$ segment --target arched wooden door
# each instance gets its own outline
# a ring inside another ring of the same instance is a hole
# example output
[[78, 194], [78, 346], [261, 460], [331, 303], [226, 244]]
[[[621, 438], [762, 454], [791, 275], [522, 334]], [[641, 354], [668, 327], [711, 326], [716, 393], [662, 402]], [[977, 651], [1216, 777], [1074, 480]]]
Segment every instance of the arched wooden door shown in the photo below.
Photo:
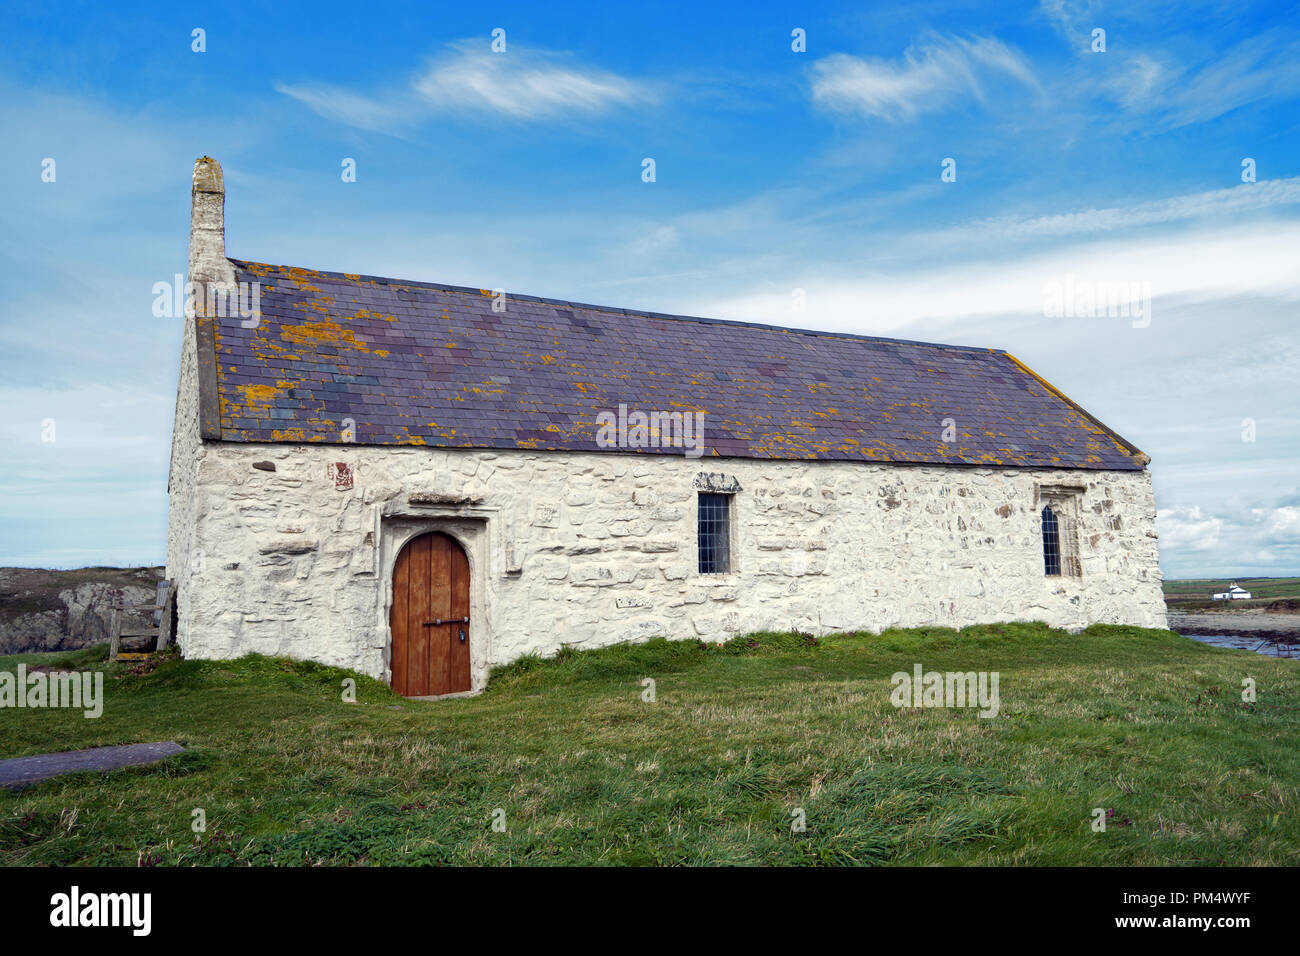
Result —
[[425, 533], [408, 542], [399, 554], [393, 571], [393, 601], [390, 618], [392, 641], [392, 689], [405, 696], [425, 696], [470, 691], [470, 635], [469, 564], [463, 548], [447, 534]]

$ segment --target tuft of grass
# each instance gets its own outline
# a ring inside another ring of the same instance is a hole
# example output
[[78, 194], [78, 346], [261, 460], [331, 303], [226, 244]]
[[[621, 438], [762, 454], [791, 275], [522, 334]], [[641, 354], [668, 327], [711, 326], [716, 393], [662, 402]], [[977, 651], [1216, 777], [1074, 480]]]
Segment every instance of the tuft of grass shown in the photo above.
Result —
[[[519, 660], [495, 671], [483, 695], [428, 703], [404, 699], [371, 678], [309, 662], [256, 656], [227, 661], [187, 661], [170, 654], [149, 667], [107, 663], [105, 649], [0, 658], [0, 669], [40, 665], [105, 672], [105, 715], [89, 721], [78, 711], [0, 709], [0, 757], [163, 739], [177, 739], [188, 751], [158, 764], [54, 778], [23, 790], [0, 791], [0, 863], [11, 865], [486, 865], [1273, 864], [1300, 864], [1299, 663], [1213, 648], [1166, 631], [1096, 625], [1077, 635], [1024, 621], [963, 629], [927, 628], [821, 636], [766, 632], [715, 642], [661, 640]], [[891, 675], [919, 664], [927, 671], [998, 671], [1001, 714], [984, 720], [972, 710], [891, 706]], [[1256, 701], [1240, 700], [1244, 677], [1256, 682]], [[1090, 828], [1097, 808], [1111, 821], [1103, 834]], [[654, 680], [655, 702], [643, 699], [645, 677]], [[342, 699], [348, 681], [355, 681], [357, 703]], [[196, 810], [207, 820], [203, 833], [192, 830]]]

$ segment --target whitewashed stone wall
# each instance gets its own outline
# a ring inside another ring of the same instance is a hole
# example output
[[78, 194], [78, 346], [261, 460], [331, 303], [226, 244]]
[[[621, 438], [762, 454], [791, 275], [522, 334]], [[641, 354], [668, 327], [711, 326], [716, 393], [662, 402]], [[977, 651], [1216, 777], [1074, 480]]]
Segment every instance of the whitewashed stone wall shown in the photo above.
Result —
[[[199, 496], [195, 493], [199, 457], [203, 451], [199, 428], [196, 329], [193, 320], [186, 320], [183, 337], [178, 390], [174, 417], [169, 479], [168, 539], [165, 576], [177, 582], [190, 580], [190, 563], [203, 560], [194, 553], [195, 516]], [[178, 591], [178, 602], [188, 602], [192, 596], [192, 589]], [[187, 616], [188, 607], [179, 606], [180, 617]]]
[[[194, 486], [193, 544], [205, 561], [184, 567], [178, 640], [187, 656], [214, 658], [257, 652], [316, 659], [386, 679], [391, 568], [402, 542], [422, 530], [446, 529], [466, 543], [473, 581], [472, 667], [474, 687], [482, 687], [490, 668], [532, 651], [550, 655], [564, 645], [591, 647], [656, 636], [717, 640], [759, 629], [837, 630], [1038, 620], [1069, 628], [1100, 621], [1164, 628], [1152, 491], [1148, 472], [1038, 471], [534, 452], [204, 443]], [[732, 573], [706, 576], [696, 572], [696, 477], [702, 470], [732, 476], [742, 488], [733, 499]], [[1044, 576], [1038, 523], [1041, 487], [1077, 485], [1079, 578]], [[338, 491], [327, 470], [333, 461], [353, 466], [354, 488]]]

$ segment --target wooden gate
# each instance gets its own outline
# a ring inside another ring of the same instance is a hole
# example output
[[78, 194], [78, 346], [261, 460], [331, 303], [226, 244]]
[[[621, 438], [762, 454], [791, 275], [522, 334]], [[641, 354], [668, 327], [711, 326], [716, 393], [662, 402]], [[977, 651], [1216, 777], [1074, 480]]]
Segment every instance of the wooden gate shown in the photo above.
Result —
[[393, 573], [393, 601], [390, 618], [392, 641], [391, 669], [393, 690], [405, 696], [439, 695], [470, 690], [470, 634], [469, 563], [461, 546], [446, 534], [434, 532], [421, 535], [408, 542], [398, 556]]

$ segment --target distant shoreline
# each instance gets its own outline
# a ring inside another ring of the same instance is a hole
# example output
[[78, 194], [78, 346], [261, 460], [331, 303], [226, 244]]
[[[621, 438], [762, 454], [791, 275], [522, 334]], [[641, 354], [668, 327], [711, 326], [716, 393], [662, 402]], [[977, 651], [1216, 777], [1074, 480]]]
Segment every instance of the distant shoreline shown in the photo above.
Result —
[[1168, 628], [1183, 635], [1227, 635], [1267, 641], [1275, 643], [1300, 644], [1300, 614], [1280, 613], [1269, 613], [1259, 610], [1253, 610], [1193, 613], [1183, 613], [1171, 609], [1168, 613]]

